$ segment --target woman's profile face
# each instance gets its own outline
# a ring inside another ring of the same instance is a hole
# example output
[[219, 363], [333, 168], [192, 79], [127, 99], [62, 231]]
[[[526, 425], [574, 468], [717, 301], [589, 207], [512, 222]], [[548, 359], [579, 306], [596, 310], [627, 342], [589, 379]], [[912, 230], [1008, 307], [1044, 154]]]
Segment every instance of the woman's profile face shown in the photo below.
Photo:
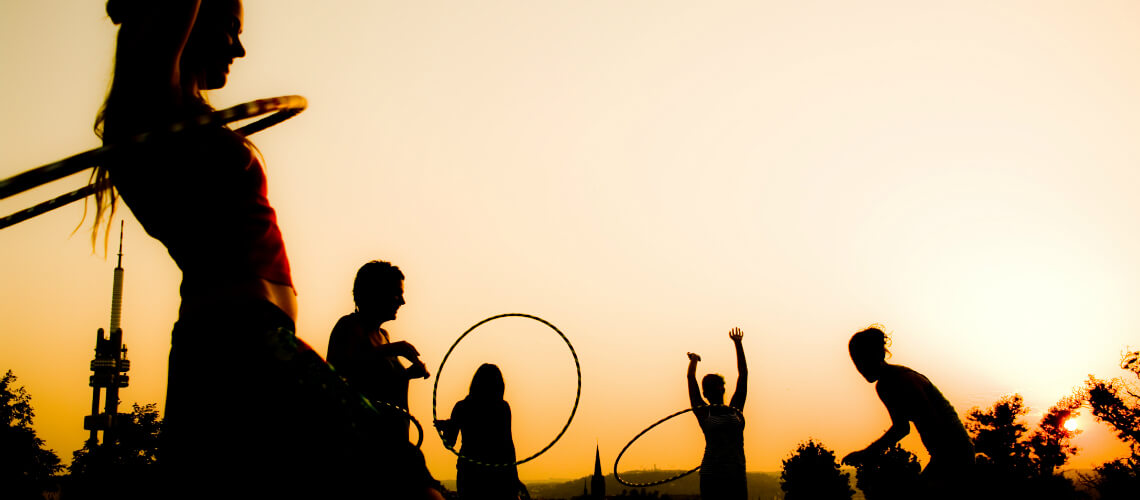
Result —
[[869, 382], [874, 382], [878, 380], [883, 362], [882, 357], [877, 357], [873, 355], [851, 351], [852, 360], [859, 373]]
[[187, 43], [183, 56], [182, 71], [195, 78], [202, 90], [221, 88], [226, 84], [230, 66], [234, 59], [245, 56], [245, 50], [239, 39], [242, 30], [243, 16], [242, 4], [240, 0], [205, 0], [201, 4], [198, 16]]

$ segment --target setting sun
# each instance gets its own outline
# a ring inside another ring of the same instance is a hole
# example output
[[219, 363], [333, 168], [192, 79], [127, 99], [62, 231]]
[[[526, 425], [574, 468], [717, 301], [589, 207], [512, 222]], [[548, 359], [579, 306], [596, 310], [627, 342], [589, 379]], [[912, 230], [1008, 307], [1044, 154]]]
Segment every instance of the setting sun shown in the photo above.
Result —
[[1066, 420], [1063, 425], [1064, 429], [1070, 432], [1074, 432], [1078, 430], [1078, 424], [1077, 419], [1074, 417]]

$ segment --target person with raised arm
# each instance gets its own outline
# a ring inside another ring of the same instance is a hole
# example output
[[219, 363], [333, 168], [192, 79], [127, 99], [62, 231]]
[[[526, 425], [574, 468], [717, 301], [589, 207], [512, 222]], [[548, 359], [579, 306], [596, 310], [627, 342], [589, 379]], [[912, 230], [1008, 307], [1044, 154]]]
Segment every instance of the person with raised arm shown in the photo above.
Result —
[[[729, 338], [733, 341], [736, 354], [738, 375], [735, 389], [728, 406], [724, 406], [725, 380], [721, 374], [708, 374], [702, 379], [700, 389], [697, 384], [696, 371], [700, 356], [691, 352], [687, 353], [689, 360], [687, 375], [688, 392], [691, 406], [705, 437], [706, 444], [700, 470], [700, 485], [701, 497], [705, 499], [747, 499], [746, 467], [743, 440], [744, 419], [743, 411], [747, 394], [747, 364], [742, 344], [743, 332], [734, 326], [729, 333]], [[700, 394], [703, 387], [704, 399]]]

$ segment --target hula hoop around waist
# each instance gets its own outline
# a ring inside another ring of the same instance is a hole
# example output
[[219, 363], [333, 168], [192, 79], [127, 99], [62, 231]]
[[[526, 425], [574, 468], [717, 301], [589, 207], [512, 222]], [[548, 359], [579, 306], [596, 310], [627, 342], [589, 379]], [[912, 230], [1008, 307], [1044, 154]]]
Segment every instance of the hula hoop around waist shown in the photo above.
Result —
[[622, 456], [633, 444], [639, 438], [657, 426], [677, 416], [699, 409], [705, 409], [719, 407], [730, 408], [740, 415], [741, 411], [729, 405], [718, 404], [701, 406], [696, 408], [690, 407], [667, 416], [650, 425], [639, 433], [630, 441], [623, 448], [616, 457], [614, 464], [614, 478], [621, 484], [631, 487], [649, 487], [667, 483], [684, 477], [698, 471], [701, 467], [700, 465], [690, 470], [675, 475], [665, 479], [646, 483], [637, 483], [629, 482], [621, 478], [618, 472], [618, 465]]
[[[575, 350], [565, 334], [552, 324], [541, 318], [531, 315], [519, 313], [507, 313], [490, 317], [479, 322], [467, 329], [452, 345], [446, 353], [437, 370], [435, 382], [433, 386], [432, 412], [433, 420], [438, 420], [438, 388], [443, 369], [450, 355], [457, 345], [470, 333], [480, 326], [493, 320], [508, 317], [519, 317], [533, 319], [546, 325], [559, 335], [569, 349], [574, 361], [577, 378], [577, 389], [574, 403], [568, 419], [555, 438], [548, 444], [536, 453], [524, 459], [507, 463], [489, 463], [480, 461], [464, 455], [455, 449], [454, 446], [444, 446], [459, 458], [469, 462], [489, 467], [503, 467], [516, 466], [534, 459], [546, 452], [562, 437], [570, 425], [575, 415], [580, 401], [582, 380], [579, 360]], [[442, 441], [443, 439], [443, 431], [436, 429]]]
[[[140, 133], [123, 141], [92, 149], [5, 179], [0, 180], [0, 200], [93, 167], [108, 156], [153, 139], [207, 126], [227, 124], [236, 121], [255, 117], [269, 113], [273, 114], [237, 129], [236, 133], [247, 136], [268, 128], [296, 115], [306, 109], [308, 103], [304, 97], [293, 95], [256, 100], [175, 123], [159, 130]], [[79, 189], [0, 219], [1, 229], [86, 197], [97, 190], [91, 185]]]
[[364, 398], [379, 412], [379, 407], [386, 407], [392, 410], [399, 412], [409, 420], [416, 428], [418, 432], [418, 439], [416, 443], [416, 448], [421, 448], [424, 438], [424, 431], [422, 426], [418, 420], [413, 416], [412, 416], [408, 410], [396, 405], [383, 401]]

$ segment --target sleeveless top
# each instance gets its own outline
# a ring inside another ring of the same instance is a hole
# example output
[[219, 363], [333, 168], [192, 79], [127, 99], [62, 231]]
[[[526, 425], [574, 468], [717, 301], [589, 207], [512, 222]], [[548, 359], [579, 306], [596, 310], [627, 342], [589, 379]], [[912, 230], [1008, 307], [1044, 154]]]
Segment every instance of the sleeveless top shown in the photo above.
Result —
[[888, 365], [876, 386], [876, 390], [884, 403], [897, 408], [902, 411], [904, 417], [913, 422], [923, 444], [932, 457], [938, 456], [965, 455], [972, 457], [972, 442], [957, 413], [951, 404], [934, 385], [921, 373], [902, 365]]
[[744, 470], [745, 462], [743, 435], [745, 421], [741, 413], [731, 409], [722, 407], [713, 407], [703, 411], [695, 412], [706, 441], [706, 445], [701, 464], [701, 474], [725, 471]]
[[241, 283], [257, 278], [292, 288], [291, 271], [275, 212], [267, 200], [267, 181], [263, 165], [241, 136], [225, 127], [208, 127], [149, 142], [125, 154], [120, 154], [108, 165], [112, 180], [121, 197], [148, 234], [161, 241], [183, 274], [182, 296], [206, 295], [230, 283]]

